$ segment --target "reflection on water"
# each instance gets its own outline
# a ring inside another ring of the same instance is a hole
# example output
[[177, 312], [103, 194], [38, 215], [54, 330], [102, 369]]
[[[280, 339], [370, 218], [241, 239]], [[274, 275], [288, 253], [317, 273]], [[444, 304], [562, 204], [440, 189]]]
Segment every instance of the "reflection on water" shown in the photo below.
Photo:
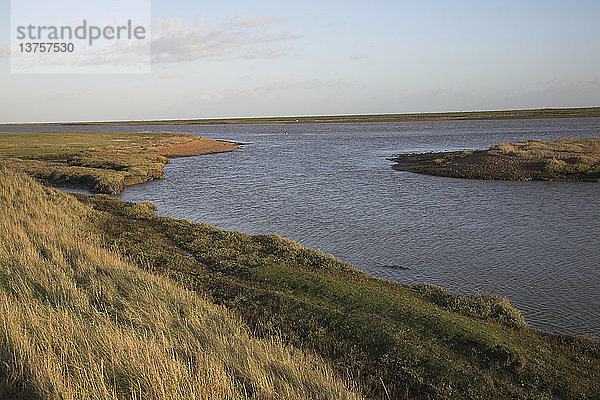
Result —
[[[600, 222], [600, 184], [481, 181], [426, 176], [394, 171], [386, 158], [398, 153], [484, 148], [506, 141], [600, 136], [600, 119], [544, 119], [536, 120], [425, 122], [411, 123], [246, 125], [204, 126], [80, 127], [71, 129], [165, 131], [187, 132], [204, 136], [250, 143], [239, 152], [177, 159], [165, 168], [166, 179], [128, 188], [120, 197], [128, 201], [154, 200], [163, 215], [209, 223], [221, 228], [253, 233], [277, 233], [332, 254], [376, 276], [408, 283], [431, 282], [459, 293], [494, 292], [507, 297], [522, 311], [532, 326], [556, 332], [600, 335], [600, 300], [597, 294], [600, 283]], [[400, 265], [409, 269], [385, 269], [385, 265]]]

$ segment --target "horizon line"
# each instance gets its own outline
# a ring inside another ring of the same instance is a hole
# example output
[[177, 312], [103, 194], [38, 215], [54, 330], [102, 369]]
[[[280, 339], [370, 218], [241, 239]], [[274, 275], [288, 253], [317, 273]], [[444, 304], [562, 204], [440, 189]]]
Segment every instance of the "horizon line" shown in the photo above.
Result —
[[555, 111], [584, 110], [598, 109], [598, 115], [591, 115], [590, 117], [600, 116], [600, 106], [572, 106], [570, 107], [553, 107], [508, 109], [495, 109], [489, 110], [481, 109], [465, 111], [427, 111], [395, 113], [324, 114], [302, 115], [282, 115], [260, 116], [234, 116], [222, 117], [178, 118], [136, 119], [110, 120], [70, 120], [56, 121], [0, 122], [0, 125], [34, 125], [57, 124], [100, 124], [105, 123], [109, 124], [130, 123], [142, 123], [146, 122], [150, 123], [165, 122], [189, 121], [208, 122], [246, 120], [279, 119], [290, 120], [294, 119], [321, 118], [349, 118], [356, 117], [360, 118], [369, 117], [391, 117], [396, 118], [404, 116], [423, 116], [461, 114], [507, 112]]

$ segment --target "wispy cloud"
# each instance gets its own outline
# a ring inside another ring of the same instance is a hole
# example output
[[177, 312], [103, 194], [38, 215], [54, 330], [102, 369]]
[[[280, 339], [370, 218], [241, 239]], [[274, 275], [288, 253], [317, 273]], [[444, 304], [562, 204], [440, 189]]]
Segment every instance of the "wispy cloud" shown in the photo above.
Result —
[[[175, 32], [184, 28], [185, 26], [183, 19], [173, 18], [169, 18], [159, 17], [152, 22], [151, 27], [153, 32], [164, 32], [168, 33]], [[199, 28], [201, 24], [198, 24]]]
[[299, 39], [299, 35], [287, 33], [258, 33], [253, 29], [256, 25], [233, 30], [224, 28], [211, 30], [196, 29], [186, 25], [179, 26], [171, 24], [169, 31], [159, 32], [154, 35], [152, 42], [153, 63], [164, 63], [187, 62], [205, 59], [245, 59], [272, 58], [282, 55], [282, 50], [277, 45], [283, 42]]
[[265, 25], [283, 22], [285, 17], [279, 16], [248, 16], [239, 14], [232, 18], [229, 23], [230, 26], [238, 28], [252, 28]]
[[[152, 25], [151, 49], [152, 47], [151, 60], [153, 64], [194, 62], [199, 60], [264, 59], [278, 57], [285, 54], [281, 44], [299, 39], [301, 35], [258, 28], [284, 21], [283, 17], [251, 16], [238, 15], [227, 22], [216, 25], [201, 21], [195, 24], [187, 24], [182, 19], [163, 18], [155, 20]], [[148, 42], [140, 41], [125, 41], [102, 47], [90, 47], [78, 49], [76, 53], [66, 57], [46, 56], [37, 54], [33, 57], [20, 57], [23, 65], [30, 64], [37, 67], [47, 65], [72, 65], [76, 66], [103, 65], [124, 65], [139, 64], [141, 59], [148, 56]], [[0, 58], [10, 57], [10, 46], [0, 47]]]

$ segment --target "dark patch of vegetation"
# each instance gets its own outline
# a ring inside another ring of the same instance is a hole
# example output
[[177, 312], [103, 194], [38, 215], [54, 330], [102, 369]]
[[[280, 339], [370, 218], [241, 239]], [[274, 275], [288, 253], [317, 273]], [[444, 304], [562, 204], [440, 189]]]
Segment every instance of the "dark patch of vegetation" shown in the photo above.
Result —
[[105, 241], [150, 270], [167, 275], [239, 313], [259, 336], [281, 335], [286, 342], [315, 352], [331, 361], [340, 374], [349, 374], [359, 381], [364, 394], [372, 398], [472, 399], [531, 398], [594, 399], [600, 392], [600, 345], [594, 340], [569, 336], [545, 334], [528, 328], [519, 312], [512, 308], [507, 300], [491, 295], [457, 296], [432, 285], [420, 285], [413, 288], [374, 278], [335, 258], [274, 235], [251, 236], [242, 233], [222, 231], [212, 226], [156, 216], [152, 204], [129, 204], [104, 196], [89, 196], [74, 194], [76, 198], [98, 210], [89, 221]]
[[418, 154], [404, 154], [392, 159], [396, 164], [393, 168], [400, 171], [407, 171], [432, 175], [474, 179], [560, 181], [585, 181], [600, 182], [600, 137], [589, 139], [564, 139], [546, 142], [538, 140], [532, 140], [516, 143], [508, 143], [492, 146], [489, 150], [432, 153]]
[[28, 379], [11, 379], [11, 374], [7, 365], [13, 355], [11, 354], [0, 354], [0, 399], [12, 399], [41, 400], [42, 398], [30, 384]]

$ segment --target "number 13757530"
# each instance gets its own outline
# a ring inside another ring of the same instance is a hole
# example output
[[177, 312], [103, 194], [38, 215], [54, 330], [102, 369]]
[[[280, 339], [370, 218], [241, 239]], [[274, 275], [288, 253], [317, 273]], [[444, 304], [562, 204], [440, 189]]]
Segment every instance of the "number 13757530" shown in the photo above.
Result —
[[35, 52], [44, 53], [72, 53], [74, 50], [74, 43], [47, 43], [31, 42], [26, 43], [20, 43], [19, 46], [21, 52], [26, 53], [37, 53]]

